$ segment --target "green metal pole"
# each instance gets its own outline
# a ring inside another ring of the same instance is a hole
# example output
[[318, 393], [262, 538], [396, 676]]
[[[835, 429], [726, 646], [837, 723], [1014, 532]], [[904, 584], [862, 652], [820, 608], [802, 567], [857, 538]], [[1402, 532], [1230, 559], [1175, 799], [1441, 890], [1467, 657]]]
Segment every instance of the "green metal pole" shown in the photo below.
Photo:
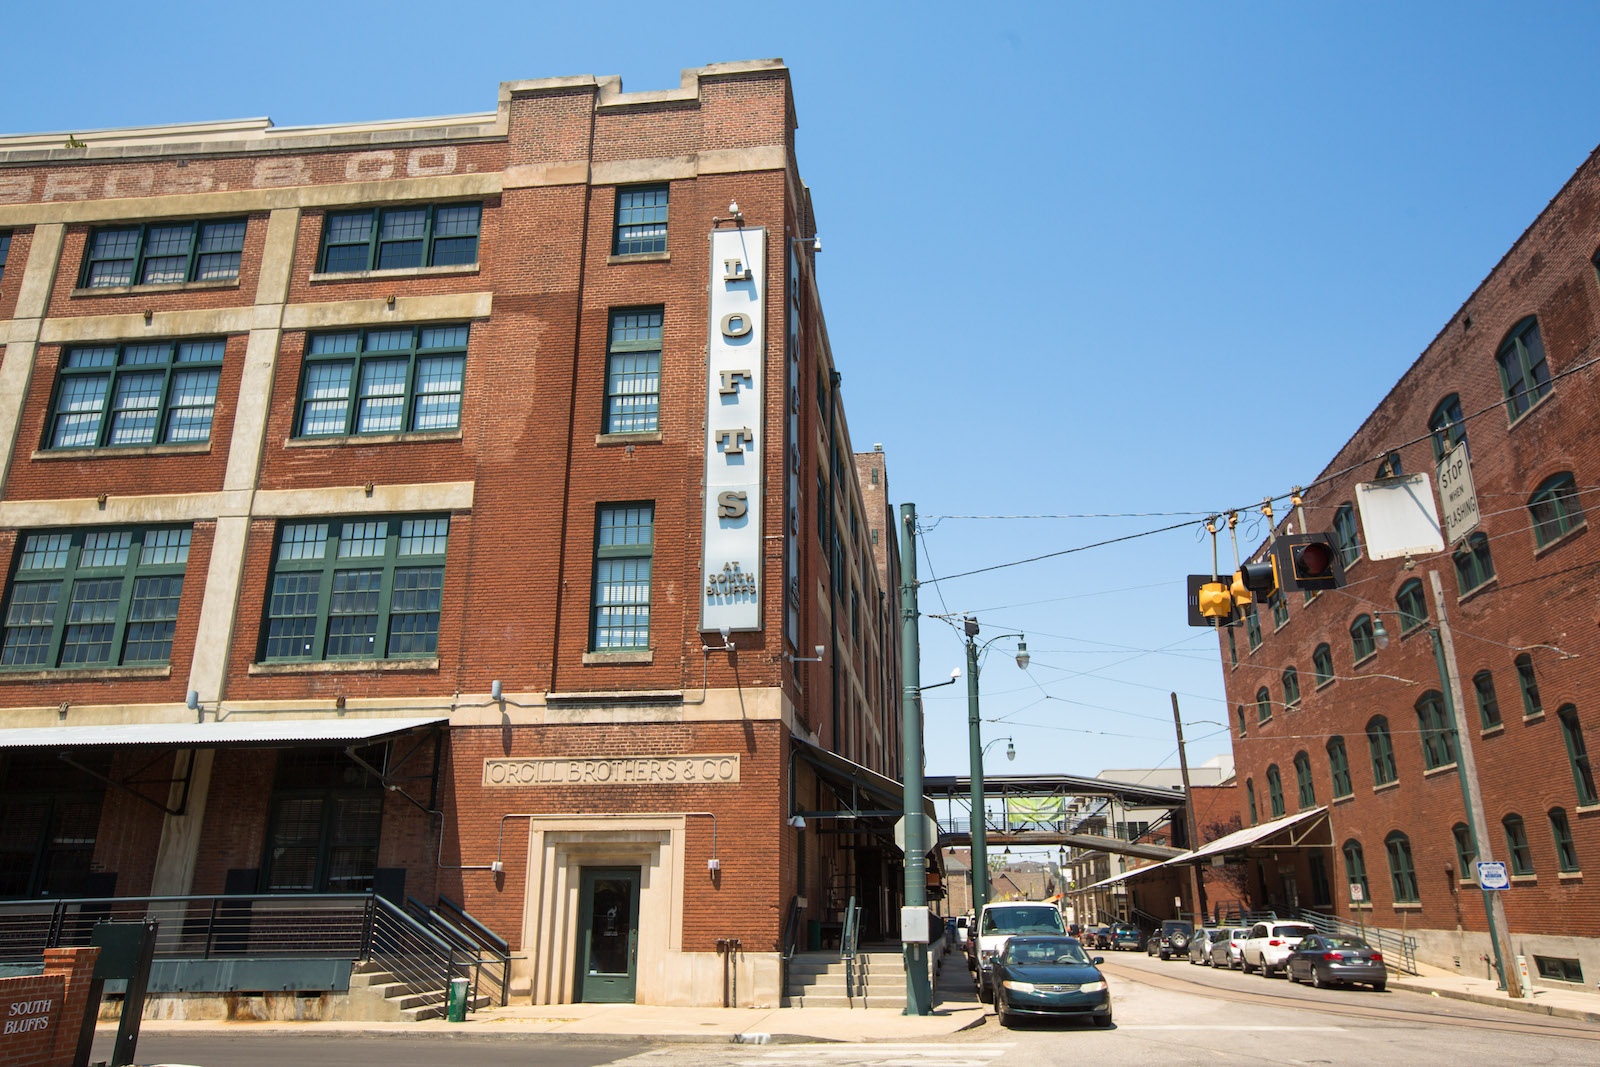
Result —
[[974, 921], [981, 916], [982, 909], [989, 899], [989, 878], [987, 868], [983, 757], [979, 711], [978, 652], [974, 636], [969, 635], [967, 642], [967, 679], [968, 701], [970, 799], [970, 856]]
[[[901, 505], [901, 646], [903, 683], [902, 706], [902, 774], [905, 851], [904, 862], [904, 903], [907, 910], [926, 907], [926, 849], [933, 843], [924, 841], [923, 780], [924, 747], [920, 686], [916, 560], [916, 520], [914, 503]], [[926, 943], [906, 940], [903, 933], [903, 955], [906, 974], [906, 1015], [927, 1015], [931, 1013], [931, 993]]]

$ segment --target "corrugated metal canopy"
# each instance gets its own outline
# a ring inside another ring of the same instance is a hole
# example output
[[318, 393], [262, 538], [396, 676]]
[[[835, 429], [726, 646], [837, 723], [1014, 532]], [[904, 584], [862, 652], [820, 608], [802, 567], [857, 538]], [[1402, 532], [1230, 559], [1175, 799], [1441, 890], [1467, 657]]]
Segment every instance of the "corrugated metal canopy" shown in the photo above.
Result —
[[0, 730], [0, 748], [63, 748], [138, 745], [167, 745], [185, 747], [249, 746], [267, 747], [292, 743], [372, 743], [448, 722], [445, 716], [410, 718], [368, 718], [264, 719], [195, 723], [150, 723], [91, 726], [64, 726], [8, 729]]
[[[1247, 849], [1251, 846], [1265, 842], [1276, 835], [1304, 826], [1309, 829], [1313, 820], [1327, 812], [1327, 807], [1318, 807], [1237, 831], [1208, 843], [1199, 849], [1184, 853], [1162, 862], [1134, 868], [1087, 886], [1082, 891], [1104, 887], [1172, 865], [1181, 865], [1228, 853]], [[1278, 844], [1278, 847], [1300, 847], [1300, 842], [1292, 839], [1287, 843]]]

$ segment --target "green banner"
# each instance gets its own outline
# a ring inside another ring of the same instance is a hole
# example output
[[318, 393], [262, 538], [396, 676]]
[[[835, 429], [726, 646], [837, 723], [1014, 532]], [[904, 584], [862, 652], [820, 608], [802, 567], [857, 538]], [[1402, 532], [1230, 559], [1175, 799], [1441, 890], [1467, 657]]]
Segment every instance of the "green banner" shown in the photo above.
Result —
[[1058, 796], [1052, 797], [1006, 797], [1006, 804], [1009, 821], [1013, 823], [1054, 823], [1064, 818], [1066, 807], [1066, 798]]

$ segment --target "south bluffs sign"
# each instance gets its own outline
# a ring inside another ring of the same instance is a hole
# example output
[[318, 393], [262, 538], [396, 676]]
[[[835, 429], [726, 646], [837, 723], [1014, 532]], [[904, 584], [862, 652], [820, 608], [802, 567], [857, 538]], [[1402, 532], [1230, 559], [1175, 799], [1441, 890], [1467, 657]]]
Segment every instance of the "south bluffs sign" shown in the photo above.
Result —
[[487, 787], [503, 787], [553, 785], [652, 785], [737, 783], [740, 779], [740, 757], [735, 755], [627, 756], [593, 758], [485, 759], [482, 784]]

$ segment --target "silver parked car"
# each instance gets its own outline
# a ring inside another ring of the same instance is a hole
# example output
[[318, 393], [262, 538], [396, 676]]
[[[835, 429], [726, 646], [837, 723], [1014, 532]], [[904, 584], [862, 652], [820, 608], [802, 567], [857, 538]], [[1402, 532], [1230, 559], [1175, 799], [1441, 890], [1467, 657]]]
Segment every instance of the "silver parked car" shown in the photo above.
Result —
[[1249, 936], [1250, 929], [1246, 927], [1229, 927], [1222, 930], [1223, 936], [1210, 943], [1211, 963], [1216, 968], [1239, 969], [1242, 965], [1242, 945], [1245, 938]]
[[1206, 927], [1196, 931], [1190, 941], [1188, 960], [1191, 965], [1199, 965], [1203, 966], [1212, 965], [1211, 948], [1218, 938], [1226, 935], [1227, 930], [1223, 928]]

